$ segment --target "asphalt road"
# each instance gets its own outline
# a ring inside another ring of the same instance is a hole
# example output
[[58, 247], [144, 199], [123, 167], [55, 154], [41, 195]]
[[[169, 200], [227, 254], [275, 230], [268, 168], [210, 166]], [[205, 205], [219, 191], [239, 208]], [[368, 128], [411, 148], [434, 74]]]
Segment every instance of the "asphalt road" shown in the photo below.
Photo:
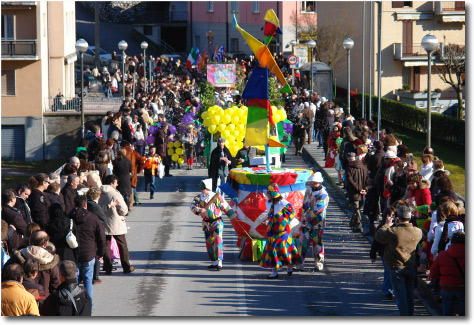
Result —
[[[368, 254], [370, 247], [366, 239], [360, 234], [353, 234], [348, 226], [348, 218], [334, 200], [330, 199], [325, 234], [326, 263], [323, 272], [312, 273], [313, 258], [306, 259], [306, 272], [296, 273], [289, 277], [282, 271], [278, 280], [266, 280], [267, 270], [261, 269], [257, 263], [238, 260], [237, 237], [228, 219], [224, 219], [224, 260], [222, 272], [210, 271], [206, 268], [210, 263], [207, 256], [200, 219], [190, 212], [189, 206], [194, 196], [199, 192], [198, 185], [200, 180], [207, 177], [207, 170], [197, 169], [192, 171], [180, 170], [170, 170], [174, 177], [158, 180], [158, 191], [152, 201], [143, 190], [143, 178], [139, 177], [139, 195], [142, 205], [133, 209], [127, 218], [127, 225], [131, 228], [127, 234], [131, 263], [136, 268], [135, 273], [124, 275], [120, 266], [110, 277], [101, 273], [102, 283], [94, 286], [94, 305], [93, 316], [382, 316], [399, 316], [395, 301], [385, 300], [381, 288], [383, 278], [381, 261], [371, 264]], [[294, 151], [291, 147], [284, 167], [308, 167], [302, 158], [293, 156]], [[415, 315], [429, 315], [421, 303], [417, 300]]]

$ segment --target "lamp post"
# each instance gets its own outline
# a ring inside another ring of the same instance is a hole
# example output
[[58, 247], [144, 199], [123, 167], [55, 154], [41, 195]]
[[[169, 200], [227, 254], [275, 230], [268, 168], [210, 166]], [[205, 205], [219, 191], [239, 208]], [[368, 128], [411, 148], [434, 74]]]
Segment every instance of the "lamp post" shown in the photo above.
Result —
[[81, 131], [82, 137], [83, 139], [85, 135], [84, 118], [84, 83], [83, 54], [88, 48], [88, 44], [85, 40], [81, 38], [81, 39], [77, 40], [75, 45], [76, 49], [80, 54], [81, 62]]
[[316, 41], [315, 41], [311, 39], [307, 44], [308, 46], [311, 50], [311, 85], [311, 95], [314, 91], [313, 78], [313, 50], [316, 46]]
[[122, 40], [118, 43], [118, 47], [122, 52], [122, 99], [125, 99], [125, 77], [124, 79], [125, 71], [125, 51], [128, 47], [128, 45], [126, 41]]
[[[290, 43], [292, 47], [292, 54], [294, 54], [294, 47], [297, 43], [298, 45], [298, 40], [292, 40]], [[292, 69], [292, 85], [294, 86], [295, 84], [294, 69], [293, 67]]]
[[147, 87], [146, 82], [146, 50], [148, 46], [148, 43], [144, 41], [140, 45], [143, 50], [144, 56], [143, 55], [144, 61], [143, 60], [144, 68], [144, 89], [146, 92]]
[[347, 107], [348, 109], [347, 111], [350, 115], [350, 51], [353, 47], [354, 45], [354, 41], [350, 38], [348, 38], [343, 41], [343, 46], [347, 51]]
[[437, 49], [438, 43], [438, 39], [432, 34], [426, 34], [422, 39], [422, 45], [423, 49], [427, 52], [428, 58], [428, 78], [427, 82], [428, 92], [427, 117], [427, 147], [431, 147], [431, 55], [433, 51]]

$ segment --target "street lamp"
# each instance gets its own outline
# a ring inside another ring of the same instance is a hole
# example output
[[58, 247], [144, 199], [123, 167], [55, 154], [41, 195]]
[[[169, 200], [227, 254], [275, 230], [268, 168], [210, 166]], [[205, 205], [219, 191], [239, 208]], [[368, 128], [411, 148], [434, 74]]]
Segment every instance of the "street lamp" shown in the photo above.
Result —
[[145, 92], [147, 88], [146, 81], [146, 50], [148, 46], [148, 43], [144, 41], [140, 45], [143, 50], [144, 56], [144, 88]]
[[85, 40], [81, 38], [81, 39], [77, 40], [75, 45], [76, 49], [80, 54], [81, 62], [81, 130], [82, 138], [86, 137], [85, 136], [84, 117], [84, 79], [83, 58], [83, 54], [88, 48], [88, 44]]
[[[292, 54], [294, 54], [294, 47], [297, 43], [298, 45], [298, 40], [292, 40], [290, 43], [292, 47]], [[291, 71], [292, 69], [292, 84], [294, 87], [295, 83], [294, 70], [296, 69], [292, 68]]]
[[343, 43], [343, 47], [347, 50], [347, 102], [348, 112], [350, 115], [350, 51], [353, 47], [354, 45], [354, 41], [350, 38], [346, 38]]
[[118, 47], [122, 52], [122, 92], [123, 98], [121, 99], [125, 99], [125, 77], [124, 79], [125, 73], [125, 51], [128, 47], [128, 45], [126, 41], [122, 40], [118, 43]]
[[314, 91], [313, 80], [313, 48], [317, 47], [316, 46], [316, 41], [315, 41], [311, 39], [307, 44], [308, 46], [311, 50], [311, 95]]
[[438, 45], [438, 39], [432, 34], [426, 34], [422, 39], [422, 45], [423, 49], [427, 52], [428, 56], [428, 78], [427, 82], [428, 92], [427, 118], [427, 147], [431, 147], [431, 55], [433, 51], [437, 49]]

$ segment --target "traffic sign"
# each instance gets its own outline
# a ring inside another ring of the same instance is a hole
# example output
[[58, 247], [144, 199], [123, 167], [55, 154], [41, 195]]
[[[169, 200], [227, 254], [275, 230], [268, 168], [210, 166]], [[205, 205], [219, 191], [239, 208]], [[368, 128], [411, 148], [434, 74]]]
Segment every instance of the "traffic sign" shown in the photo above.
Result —
[[290, 55], [288, 58], [288, 63], [291, 65], [296, 65], [298, 62], [298, 57], [294, 55]]

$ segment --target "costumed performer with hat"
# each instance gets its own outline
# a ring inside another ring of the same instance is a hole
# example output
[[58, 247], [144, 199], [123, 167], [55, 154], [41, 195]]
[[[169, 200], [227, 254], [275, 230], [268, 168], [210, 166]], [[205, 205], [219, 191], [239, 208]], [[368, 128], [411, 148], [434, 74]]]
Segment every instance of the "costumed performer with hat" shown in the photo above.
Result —
[[[324, 247], [322, 237], [323, 231], [326, 224], [326, 213], [329, 201], [329, 197], [325, 187], [322, 186], [323, 180], [322, 174], [320, 172], [316, 172], [308, 179], [309, 185], [306, 190], [302, 209], [302, 213], [300, 233], [300, 242], [299, 251], [304, 262], [306, 254], [312, 242], [315, 262], [316, 266], [314, 270], [322, 271], [324, 260]], [[296, 266], [296, 270], [300, 271], [304, 269], [304, 264]]]
[[278, 271], [283, 265], [287, 265], [287, 274], [291, 277], [293, 270], [293, 265], [303, 264], [303, 261], [294, 243], [290, 233], [291, 229], [291, 222], [295, 215], [294, 209], [292, 205], [280, 195], [279, 186], [275, 183], [268, 185], [267, 195], [269, 199], [267, 204], [268, 212], [268, 216], [264, 223], [268, 225], [267, 230], [267, 241], [261, 259], [260, 266], [267, 269], [272, 269], [272, 273], [266, 279], [274, 279], [278, 278]]
[[214, 269], [218, 271], [222, 270], [223, 252], [223, 240], [222, 235], [224, 225], [222, 219], [222, 213], [226, 214], [231, 219], [235, 218], [235, 212], [223, 198], [222, 196], [211, 191], [212, 183], [212, 179], [206, 179], [201, 181], [200, 185], [201, 193], [195, 197], [190, 207], [193, 213], [202, 217], [202, 227], [205, 236], [207, 252], [212, 264], [207, 267], [211, 270]]
[[195, 146], [198, 140], [198, 137], [196, 132], [194, 129], [194, 124], [191, 122], [186, 125], [186, 131], [183, 135], [182, 139], [182, 143], [184, 143], [185, 151], [187, 162], [188, 170], [192, 170], [193, 168], [193, 162], [194, 152]]

